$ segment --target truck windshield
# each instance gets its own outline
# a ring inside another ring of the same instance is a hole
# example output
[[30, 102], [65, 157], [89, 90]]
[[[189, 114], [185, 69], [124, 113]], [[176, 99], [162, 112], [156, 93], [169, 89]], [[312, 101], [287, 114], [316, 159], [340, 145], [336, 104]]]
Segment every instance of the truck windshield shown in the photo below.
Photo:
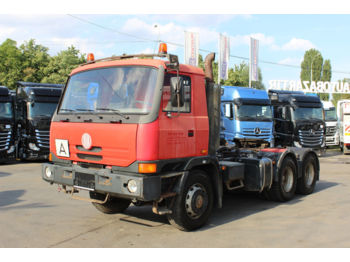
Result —
[[294, 119], [297, 120], [310, 120], [312, 119], [323, 120], [323, 112], [322, 108], [313, 108], [299, 107], [294, 110]]
[[104, 113], [139, 114], [147, 114], [151, 111], [153, 102], [154, 92], [156, 86], [157, 76], [157, 69], [143, 66], [126, 66], [122, 67], [113, 67], [96, 69], [82, 72], [76, 74], [71, 77], [67, 86], [59, 111], [59, 113], [67, 113], [78, 112], [93, 113], [98, 112], [99, 114]]
[[28, 118], [31, 119], [38, 117], [46, 117], [51, 118], [57, 106], [57, 103], [40, 102], [37, 102], [33, 103], [28, 103]]
[[336, 109], [334, 108], [330, 108], [332, 109], [325, 110], [325, 121], [337, 121]]
[[0, 118], [10, 119], [14, 117], [13, 116], [12, 106], [10, 102], [0, 102]]
[[236, 106], [237, 110], [236, 111], [236, 118], [237, 120], [246, 121], [257, 121], [255, 122], [264, 121], [272, 121], [272, 113], [271, 106], [269, 105], [239, 105], [241, 106]]

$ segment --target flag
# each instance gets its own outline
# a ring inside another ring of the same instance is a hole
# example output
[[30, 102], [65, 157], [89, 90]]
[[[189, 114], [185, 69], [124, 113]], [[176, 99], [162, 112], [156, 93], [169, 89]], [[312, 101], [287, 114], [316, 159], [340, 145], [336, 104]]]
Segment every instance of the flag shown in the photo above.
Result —
[[259, 41], [253, 38], [250, 38], [250, 65], [249, 63], [250, 69], [250, 81], [259, 81], [258, 76], [258, 57]]
[[221, 79], [226, 80], [228, 79], [228, 71], [230, 52], [230, 42], [229, 37], [220, 34], [219, 43], [219, 52], [218, 71], [218, 82], [219, 84]]
[[194, 66], [198, 66], [199, 46], [199, 34], [194, 32], [185, 32], [185, 64], [193, 65]]

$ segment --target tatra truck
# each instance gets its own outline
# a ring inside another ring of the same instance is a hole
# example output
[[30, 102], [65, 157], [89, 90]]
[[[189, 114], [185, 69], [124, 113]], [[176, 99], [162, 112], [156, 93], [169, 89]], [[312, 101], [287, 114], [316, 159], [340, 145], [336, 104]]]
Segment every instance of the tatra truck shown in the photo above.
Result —
[[0, 162], [4, 162], [10, 160], [15, 159], [15, 127], [14, 106], [14, 97], [8, 88], [4, 86], [0, 86]]
[[235, 143], [239, 147], [273, 147], [274, 142], [273, 131], [273, 118], [271, 102], [266, 91], [243, 87], [233, 86], [222, 86], [221, 104], [222, 116], [221, 138], [231, 144]]
[[[161, 44], [159, 54], [125, 55], [96, 60], [89, 54], [87, 63], [78, 67], [71, 72], [52, 120], [50, 132], [50, 162], [42, 164], [42, 178], [52, 184], [56, 184], [73, 198], [89, 200], [99, 211], [110, 214], [122, 212], [132, 203], [136, 206], [150, 204], [154, 213], [167, 216], [170, 223], [181, 230], [190, 231], [198, 228], [206, 224], [214, 207], [222, 207], [223, 192], [237, 190], [259, 192], [271, 200], [286, 201], [292, 199], [296, 192], [303, 194], [311, 194], [319, 177], [320, 166], [317, 155], [310, 149], [289, 147], [283, 148], [241, 149], [228, 145], [220, 146], [220, 103], [221, 87], [213, 83], [212, 63], [215, 57], [214, 53], [207, 55], [205, 62], [205, 72], [200, 68], [178, 63], [178, 56], [167, 54], [165, 44]], [[89, 190], [89, 198], [76, 194], [81, 190]]]
[[339, 137], [340, 143], [340, 147], [344, 154], [349, 154], [350, 152], [350, 100], [345, 99], [343, 100], [339, 100], [337, 103], [337, 111], [339, 128], [339, 132], [340, 136]]

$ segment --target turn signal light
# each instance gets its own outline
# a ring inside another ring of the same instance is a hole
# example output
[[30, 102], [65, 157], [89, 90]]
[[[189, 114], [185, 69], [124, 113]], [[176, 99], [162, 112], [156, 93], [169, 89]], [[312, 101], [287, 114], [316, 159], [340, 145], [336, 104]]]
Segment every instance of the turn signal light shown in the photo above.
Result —
[[204, 149], [202, 151], [201, 149], [201, 154], [202, 154], [206, 155], [208, 152], [208, 150]]
[[160, 43], [159, 48], [159, 54], [167, 54], [167, 47], [166, 43]]
[[138, 168], [138, 172], [141, 173], [156, 173], [157, 169], [157, 165], [154, 163], [139, 163]]
[[94, 59], [94, 54], [93, 53], [89, 53], [87, 56], [87, 62], [92, 62], [96, 59]]
[[52, 159], [52, 153], [50, 151], [49, 156], [49, 160], [51, 163]]

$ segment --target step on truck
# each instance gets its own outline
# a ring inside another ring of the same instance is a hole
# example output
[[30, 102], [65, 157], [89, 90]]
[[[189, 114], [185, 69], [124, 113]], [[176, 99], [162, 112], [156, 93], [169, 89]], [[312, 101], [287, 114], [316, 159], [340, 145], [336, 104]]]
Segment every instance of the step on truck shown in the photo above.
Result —
[[239, 147], [273, 147], [274, 143], [273, 134], [273, 119], [271, 103], [266, 91], [243, 87], [233, 86], [222, 86], [221, 105], [222, 116], [221, 139], [227, 141], [228, 144], [235, 144]]
[[[166, 45], [161, 44], [159, 54], [125, 55], [96, 60], [90, 55], [87, 63], [73, 70], [70, 75], [52, 121], [50, 133], [50, 163], [42, 164], [42, 178], [52, 184], [58, 184], [60, 189], [75, 198], [90, 201], [99, 211], [109, 214], [123, 212], [132, 203], [136, 206], [150, 204], [154, 213], [167, 216], [170, 223], [181, 230], [190, 231], [205, 225], [214, 207], [222, 207], [223, 192], [227, 190], [244, 190], [258, 192], [272, 200], [285, 201], [292, 199], [296, 192], [303, 194], [311, 194], [319, 177], [319, 163], [317, 155], [311, 149], [295, 148], [267, 148], [259, 150], [244, 150], [234, 147], [220, 145], [220, 101], [221, 87], [213, 83], [212, 64], [215, 57], [214, 53], [207, 55], [205, 62], [205, 73], [199, 68], [179, 63], [177, 56], [166, 53]], [[77, 194], [80, 190], [89, 190], [89, 199]]]
[[0, 85], [0, 162], [4, 162], [15, 159], [15, 127], [14, 106], [14, 97], [8, 88]]
[[25, 160], [31, 160], [48, 159], [49, 153], [49, 138], [51, 119], [57, 105], [62, 92], [63, 85], [46, 83], [17, 82], [15, 101], [16, 113], [16, 126], [17, 130], [16, 135], [16, 154], [18, 159]]

